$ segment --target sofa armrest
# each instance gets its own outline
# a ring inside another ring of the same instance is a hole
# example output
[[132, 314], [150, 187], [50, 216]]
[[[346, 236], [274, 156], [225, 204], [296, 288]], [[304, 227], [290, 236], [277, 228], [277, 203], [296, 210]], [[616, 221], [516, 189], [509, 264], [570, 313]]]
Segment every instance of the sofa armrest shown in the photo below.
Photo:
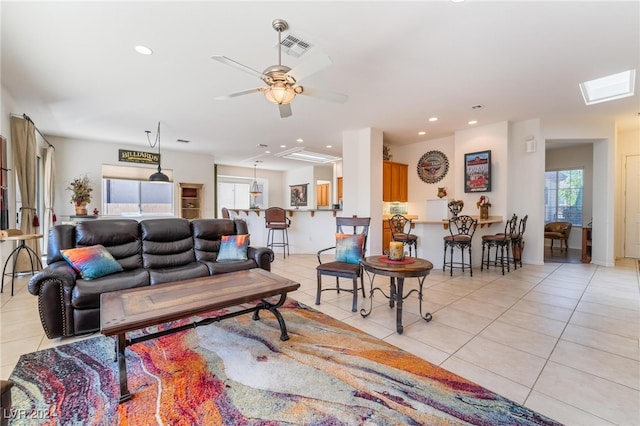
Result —
[[56, 262], [34, 275], [29, 281], [28, 286], [28, 291], [33, 295], [38, 296], [38, 309], [42, 325], [46, 334], [49, 339], [74, 335], [73, 310], [71, 303], [71, 294], [76, 282], [75, 277], [75, 272], [70, 266], [61, 264], [67, 262]]
[[247, 257], [255, 261], [259, 268], [269, 271], [271, 270], [270, 267], [271, 264], [275, 259], [273, 251], [271, 249], [264, 247], [253, 247], [249, 246], [247, 252]]

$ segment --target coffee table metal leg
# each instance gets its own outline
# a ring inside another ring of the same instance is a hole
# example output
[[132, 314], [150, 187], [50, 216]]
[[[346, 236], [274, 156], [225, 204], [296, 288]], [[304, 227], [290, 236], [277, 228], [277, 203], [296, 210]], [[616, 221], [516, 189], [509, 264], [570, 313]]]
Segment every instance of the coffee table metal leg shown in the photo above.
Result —
[[126, 343], [125, 334], [123, 333], [116, 336], [117, 346], [117, 357], [118, 361], [119, 373], [120, 395], [119, 402], [120, 403], [130, 400], [132, 396], [128, 389], [127, 376], [125, 353]]
[[[396, 316], [397, 330], [398, 334], [402, 334], [403, 332], [402, 318], [403, 300], [403, 290], [404, 278], [398, 277], [397, 282], [396, 302], [397, 306], [396, 307]], [[392, 286], [395, 287], [395, 285]]]
[[252, 318], [254, 320], [259, 320], [259, 309], [266, 309], [270, 311], [276, 318], [279, 324], [281, 332], [280, 340], [283, 341], [289, 340], [285, 322], [282, 316], [277, 308], [282, 306], [286, 299], [286, 293], [281, 295], [279, 300], [275, 305], [263, 299], [261, 304], [257, 305]]

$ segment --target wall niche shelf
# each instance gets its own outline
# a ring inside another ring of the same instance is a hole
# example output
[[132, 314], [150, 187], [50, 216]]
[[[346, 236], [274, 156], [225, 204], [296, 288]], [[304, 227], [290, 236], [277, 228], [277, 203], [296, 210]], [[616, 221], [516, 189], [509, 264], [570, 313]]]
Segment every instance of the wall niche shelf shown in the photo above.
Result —
[[198, 219], [202, 217], [202, 192], [203, 184], [191, 183], [179, 183], [180, 211], [180, 217], [191, 220], [194, 219]]

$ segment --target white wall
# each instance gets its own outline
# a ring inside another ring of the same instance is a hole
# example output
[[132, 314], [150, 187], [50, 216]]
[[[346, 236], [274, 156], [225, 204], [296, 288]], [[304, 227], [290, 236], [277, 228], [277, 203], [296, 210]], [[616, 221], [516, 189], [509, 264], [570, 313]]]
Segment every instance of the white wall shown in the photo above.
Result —
[[617, 136], [616, 151], [615, 196], [615, 212], [614, 237], [615, 245], [614, 250], [616, 258], [625, 256], [624, 246], [626, 229], [624, 220], [625, 214], [625, 181], [626, 177], [625, 170], [625, 161], [627, 156], [636, 155], [640, 155], [640, 128], [636, 128], [638, 129], [619, 132]]
[[[94, 184], [94, 189], [91, 202], [88, 207], [90, 212], [95, 208], [102, 210], [101, 168], [103, 164], [110, 164], [124, 166], [141, 166], [134, 163], [118, 162], [118, 149], [140, 150], [145, 151], [145, 147], [137, 145], [125, 145], [102, 142], [63, 138], [48, 137], [49, 141], [55, 146], [56, 166], [56, 189], [54, 210], [59, 221], [75, 213], [73, 205], [70, 201], [70, 192], [65, 190], [70, 180], [77, 176], [86, 174]], [[214, 217], [214, 198], [213, 175], [214, 157], [206, 154], [192, 154], [183, 152], [171, 151], [162, 149], [162, 169], [173, 169], [174, 183], [174, 190], [175, 214], [179, 216], [178, 207], [178, 182], [203, 183], [203, 217]], [[149, 167], [150, 174], [155, 171], [155, 167]]]

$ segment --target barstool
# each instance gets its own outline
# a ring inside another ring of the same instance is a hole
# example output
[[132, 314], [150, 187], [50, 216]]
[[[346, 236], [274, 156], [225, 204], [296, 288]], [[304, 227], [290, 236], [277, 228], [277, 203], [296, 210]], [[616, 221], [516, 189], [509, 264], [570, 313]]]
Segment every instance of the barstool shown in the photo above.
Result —
[[[273, 247], [283, 247], [283, 257], [285, 258], [289, 254], [288, 228], [292, 221], [286, 216], [286, 212], [284, 209], [277, 207], [272, 207], [265, 210], [265, 223], [268, 230], [267, 243], [267, 247], [273, 250]], [[274, 242], [274, 232], [277, 230], [282, 231], [282, 238], [281, 242]]]
[[[3, 269], [0, 287], [0, 293], [2, 293], [4, 289], [4, 280], [5, 276], [11, 276], [11, 296], [14, 296], [14, 285], [15, 277], [20, 273], [15, 271], [21, 252], [25, 252], [28, 256], [32, 275], [37, 271], [42, 270], [42, 263], [37, 253], [30, 246], [26, 244], [26, 240], [36, 240], [44, 236], [41, 234], [23, 234], [22, 231], [16, 229], [12, 229], [3, 234], [2, 233], [0, 241], [18, 241], [17, 245], [11, 252], [7, 258]], [[10, 262], [13, 258], [12, 272], [8, 273], [6, 272]]]
[[[483, 235], [482, 241], [481, 272], [486, 264], [488, 270], [491, 262], [490, 258], [491, 248], [495, 247], [496, 251], [495, 252], [494, 267], [497, 267], [499, 257], [502, 271], [502, 275], [504, 275], [504, 267], [506, 261], [507, 272], [510, 272], [510, 259], [509, 250], [512, 244], [512, 235], [516, 235], [517, 220], [517, 216], [514, 214], [510, 220], [506, 222], [504, 232], [493, 235]], [[500, 248], [500, 256], [498, 256], [498, 248]], [[487, 255], [485, 260], [485, 248], [487, 251]], [[514, 260], [514, 269], [517, 267]], [[506, 257], [505, 254], [505, 247], [506, 249]]]
[[417, 236], [411, 234], [412, 225], [411, 220], [402, 215], [396, 214], [389, 219], [389, 224], [391, 235], [393, 241], [402, 242], [404, 246], [409, 246], [409, 256], [412, 256], [412, 247], [415, 247], [415, 255], [417, 258]]
[[[471, 277], [473, 276], [472, 265], [472, 238], [478, 223], [477, 220], [467, 215], [462, 215], [449, 219], [449, 223], [448, 228], [451, 234], [444, 237], [444, 250], [443, 273], [448, 265], [452, 277], [453, 268], [461, 268], [464, 274], [465, 267], [469, 268]], [[455, 247], [461, 250], [461, 262], [454, 262], [453, 257], [453, 251]], [[469, 260], [467, 264], [463, 258], [465, 250], [468, 250]], [[447, 248], [450, 248], [450, 261], [447, 263]]]

